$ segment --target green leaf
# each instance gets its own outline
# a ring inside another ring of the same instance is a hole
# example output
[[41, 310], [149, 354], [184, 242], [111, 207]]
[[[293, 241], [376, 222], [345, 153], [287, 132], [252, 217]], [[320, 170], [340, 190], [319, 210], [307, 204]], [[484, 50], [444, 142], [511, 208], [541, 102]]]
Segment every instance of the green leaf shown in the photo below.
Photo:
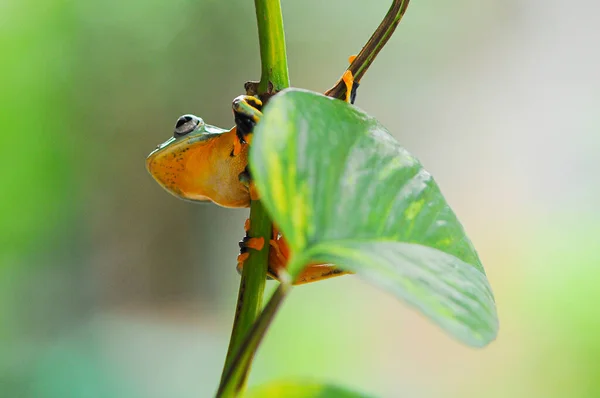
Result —
[[288, 241], [293, 257], [288, 270], [294, 278], [308, 262], [329, 262], [351, 271], [413, 305], [455, 337], [472, 346], [484, 346], [496, 337], [498, 326], [494, 298], [477, 253], [433, 179], [416, 158], [403, 149], [380, 123], [357, 108], [344, 102], [303, 90], [287, 89], [273, 97], [265, 108], [263, 118], [256, 128], [250, 155], [251, 170], [263, 203]]
[[268, 398], [272, 397], [301, 398], [368, 398], [372, 396], [351, 391], [335, 386], [320, 384], [310, 381], [279, 381], [250, 389], [244, 396], [244, 398]]

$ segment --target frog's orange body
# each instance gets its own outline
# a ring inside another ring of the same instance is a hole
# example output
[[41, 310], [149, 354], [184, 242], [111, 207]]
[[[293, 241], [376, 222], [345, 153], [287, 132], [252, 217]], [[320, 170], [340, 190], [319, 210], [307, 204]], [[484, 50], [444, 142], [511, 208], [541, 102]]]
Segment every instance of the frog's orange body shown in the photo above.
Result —
[[[223, 207], [239, 208], [250, 207], [250, 193], [247, 185], [240, 181], [239, 176], [247, 167], [248, 145], [242, 145], [237, 156], [232, 156], [236, 139], [236, 127], [231, 130], [213, 134], [202, 134], [180, 138], [164, 144], [151, 154], [147, 160], [147, 169], [160, 185], [176, 196], [190, 201], [211, 201]], [[199, 139], [202, 135], [206, 135], [205, 139]]]

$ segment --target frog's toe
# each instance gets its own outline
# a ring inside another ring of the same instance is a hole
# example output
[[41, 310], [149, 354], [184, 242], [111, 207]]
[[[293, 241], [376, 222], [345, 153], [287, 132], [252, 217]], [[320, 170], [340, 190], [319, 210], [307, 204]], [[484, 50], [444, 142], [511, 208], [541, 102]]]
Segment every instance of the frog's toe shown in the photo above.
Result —
[[250, 249], [252, 249], [260, 251], [264, 246], [264, 238], [260, 237], [261, 238], [253, 238], [246, 235], [239, 243], [240, 251], [242, 254], [247, 252]]
[[249, 253], [247, 252], [243, 253], [240, 253], [237, 258], [237, 264], [236, 268], [237, 272], [241, 275], [242, 273], [245, 261], [249, 258]]
[[232, 106], [234, 113], [239, 114], [246, 117], [250, 119], [257, 124], [262, 116], [261, 110], [263, 105], [262, 101], [258, 98], [254, 96], [246, 95], [240, 95], [233, 100]]

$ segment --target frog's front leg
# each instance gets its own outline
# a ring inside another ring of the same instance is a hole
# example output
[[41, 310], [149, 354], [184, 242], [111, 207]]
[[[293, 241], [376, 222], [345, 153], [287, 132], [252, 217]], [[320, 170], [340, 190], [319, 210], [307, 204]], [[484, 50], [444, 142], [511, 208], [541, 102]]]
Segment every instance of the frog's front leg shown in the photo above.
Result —
[[[259, 122], [262, 117], [261, 111], [263, 104], [261, 100], [254, 96], [250, 95], [240, 95], [233, 100], [232, 105], [236, 127], [236, 134], [238, 142], [234, 143], [234, 154], [240, 152], [235, 148], [241, 148], [242, 145], [250, 144], [255, 125]], [[239, 180], [249, 191], [251, 200], [258, 200], [259, 196], [254, 186], [248, 165], [246, 165], [244, 171], [238, 175]], [[244, 85], [248, 94], [256, 90], [258, 82], [248, 82]]]
[[234, 98], [232, 105], [236, 127], [236, 134], [241, 144], [250, 144], [254, 127], [259, 122], [262, 117], [262, 101], [256, 97], [247, 95], [242, 95]]

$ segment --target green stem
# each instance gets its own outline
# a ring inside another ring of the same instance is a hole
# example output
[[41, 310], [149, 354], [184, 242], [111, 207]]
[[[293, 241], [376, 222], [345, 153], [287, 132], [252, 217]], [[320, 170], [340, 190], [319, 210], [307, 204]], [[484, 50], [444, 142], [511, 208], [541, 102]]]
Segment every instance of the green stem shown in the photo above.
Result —
[[[250, 224], [249, 237], [264, 238], [265, 245], [261, 251], [249, 250], [250, 256], [245, 262], [241, 278], [235, 317], [228, 350], [217, 396], [222, 397], [234, 396], [243, 393], [254, 354], [262, 337], [254, 338], [257, 346], [245, 343], [252, 335], [251, 330], [257, 331], [255, 323], [261, 309], [267, 272], [269, 243], [272, 232], [272, 223], [261, 202], [252, 200], [250, 210]], [[255, 0], [255, 4], [259, 37], [262, 68], [262, 73], [257, 95], [272, 94], [289, 86], [289, 82], [282, 16], [279, 0]], [[266, 317], [263, 333], [275, 312]], [[263, 101], [269, 100], [267, 95]]]
[[[271, 235], [272, 224], [265, 210], [260, 201], [252, 201], [250, 209], [250, 224], [249, 237], [262, 237], [266, 243], [261, 251], [249, 249], [250, 257], [245, 261], [241, 277], [235, 316], [228, 350], [221, 379], [223, 385], [224, 376], [233, 366], [235, 357], [261, 310], [267, 273], [269, 240]], [[243, 390], [247, 377], [247, 371], [238, 373], [237, 388]]]
[[260, 51], [262, 68], [261, 79], [258, 88], [258, 94], [278, 92], [289, 86], [289, 81], [285, 40], [280, 0], [255, 0], [255, 5], [260, 45]]
[[240, 391], [236, 387], [235, 377], [241, 371], [247, 371], [254, 356], [265, 334], [280, 306], [292, 286], [289, 282], [281, 283], [258, 318], [241, 346], [233, 357], [233, 366], [228, 369], [223, 375], [217, 396], [233, 396]]
[[[346, 69], [351, 71], [355, 81], [359, 82], [379, 52], [384, 46], [392, 35], [403, 16], [409, 4], [409, 0], [394, 0], [386, 15], [376, 30], [348, 68]], [[345, 84], [341, 79], [324, 94], [328, 96], [341, 99], [345, 98], [347, 89]]]

